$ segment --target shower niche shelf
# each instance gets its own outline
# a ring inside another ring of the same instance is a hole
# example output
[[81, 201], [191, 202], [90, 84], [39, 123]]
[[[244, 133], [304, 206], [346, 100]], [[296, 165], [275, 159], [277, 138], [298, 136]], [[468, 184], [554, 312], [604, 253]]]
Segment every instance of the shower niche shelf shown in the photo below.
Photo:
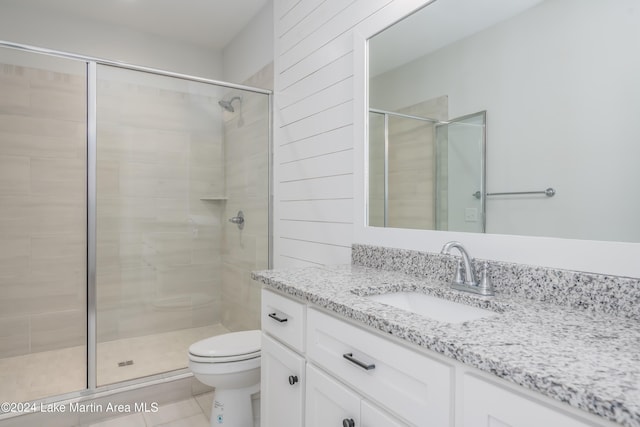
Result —
[[210, 196], [206, 196], [200, 197], [200, 200], [203, 201], [226, 201], [228, 198], [225, 196], [220, 196], [212, 195]]

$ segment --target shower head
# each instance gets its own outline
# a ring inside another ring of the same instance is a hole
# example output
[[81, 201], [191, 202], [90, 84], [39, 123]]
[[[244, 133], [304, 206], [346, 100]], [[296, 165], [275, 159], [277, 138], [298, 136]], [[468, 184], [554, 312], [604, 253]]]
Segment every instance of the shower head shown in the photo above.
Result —
[[219, 102], [218, 102], [221, 107], [227, 111], [232, 112], [234, 112], [235, 111], [233, 107], [229, 101], [220, 100]]
[[237, 100], [241, 102], [243, 100], [238, 96], [232, 97], [229, 101], [221, 100], [218, 102], [220, 106], [224, 109], [229, 112], [234, 112], [235, 110], [232, 104], [234, 100]]

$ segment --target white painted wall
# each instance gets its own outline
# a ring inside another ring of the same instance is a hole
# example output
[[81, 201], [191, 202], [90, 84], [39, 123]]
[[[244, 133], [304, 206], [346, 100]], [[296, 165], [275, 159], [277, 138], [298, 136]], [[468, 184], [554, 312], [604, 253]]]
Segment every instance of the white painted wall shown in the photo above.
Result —
[[507, 261], [634, 276], [640, 276], [640, 244], [569, 240], [546, 238], [372, 228], [365, 227], [364, 192], [365, 84], [365, 38], [371, 36], [417, 8], [429, 2], [425, 0], [358, 0], [347, 2], [340, 0], [275, 0], [274, 26], [275, 32], [275, 113], [274, 121], [276, 185], [274, 257], [275, 267], [284, 267], [331, 263], [348, 263], [351, 242], [368, 243], [422, 250], [438, 251], [446, 241], [456, 239], [463, 241], [474, 256]]
[[191, 45], [127, 29], [84, 20], [74, 19], [67, 15], [53, 12], [44, 13], [14, 4], [2, 4], [0, 11], [0, 40], [46, 48], [159, 69], [207, 78], [222, 80], [222, 53], [208, 50]]
[[272, 61], [274, 56], [274, 38], [273, 1], [270, 0], [239, 34], [224, 48], [222, 53], [223, 71], [223, 80], [229, 82], [242, 83]]

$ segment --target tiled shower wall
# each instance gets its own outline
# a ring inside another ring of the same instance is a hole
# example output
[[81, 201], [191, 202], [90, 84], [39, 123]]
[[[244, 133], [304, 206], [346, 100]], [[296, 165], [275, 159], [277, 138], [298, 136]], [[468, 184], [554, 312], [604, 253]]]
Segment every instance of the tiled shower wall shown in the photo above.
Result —
[[[268, 112], [266, 95], [242, 94], [242, 126], [238, 126], [239, 114], [224, 114], [224, 129], [219, 119], [220, 109], [217, 103], [224, 95], [204, 96], [115, 79], [106, 79], [99, 73], [98, 134], [98, 248], [98, 340], [103, 341], [193, 327], [222, 322], [231, 330], [259, 328], [260, 288], [249, 277], [250, 270], [268, 267]], [[86, 344], [86, 121], [84, 65], [79, 63], [78, 76], [9, 65], [0, 66], [0, 234], [0, 358]], [[245, 84], [268, 88], [272, 86], [274, 68], [267, 66]], [[241, 209], [246, 214], [246, 227], [241, 232], [226, 220]]]
[[0, 64], [0, 183], [0, 310], [0, 358], [84, 344], [86, 327], [86, 185], [86, 108], [84, 63], [60, 64], [70, 72], [57, 72], [24, 66]]
[[[243, 98], [241, 107], [237, 108], [235, 113], [224, 113], [226, 193], [228, 197], [223, 218], [223, 233], [222, 266], [223, 270], [222, 295], [222, 310], [223, 324], [232, 331], [260, 328], [260, 285], [251, 279], [250, 272], [257, 269], [264, 269], [268, 267], [268, 163], [269, 156], [268, 117], [268, 99], [266, 95], [247, 93], [240, 94]], [[249, 79], [243, 84], [269, 89], [273, 88], [273, 64], [269, 64]], [[242, 210], [246, 221], [244, 229], [240, 230], [226, 220], [237, 214], [238, 210]], [[228, 93], [224, 99], [229, 99], [234, 94]], [[234, 101], [234, 108], [239, 106]]]
[[193, 90], [178, 86], [172, 90], [172, 79], [149, 76], [149, 83], [139, 79], [140, 73], [105, 68], [98, 71], [98, 152], [97, 189], [98, 199], [97, 238], [98, 340], [103, 341], [208, 325], [219, 322], [221, 278], [221, 216], [225, 202], [214, 198], [224, 194], [223, 132], [218, 101], [222, 95], [205, 94], [204, 85]]

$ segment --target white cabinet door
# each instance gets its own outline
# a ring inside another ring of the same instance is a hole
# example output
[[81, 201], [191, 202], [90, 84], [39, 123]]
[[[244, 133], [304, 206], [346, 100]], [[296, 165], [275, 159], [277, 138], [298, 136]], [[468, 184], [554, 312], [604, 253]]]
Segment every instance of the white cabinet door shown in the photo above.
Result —
[[261, 425], [267, 427], [299, 427], [303, 425], [304, 415], [303, 407], [304, 403], [305, 381], [305, 359], [288, 349], [263, 333], [262, 338], [261, 365]]
[[407, 425], [399, 420], [398, 418], [389, 414], [374, 406], [370, 403], [366, 401], [361, 401], [361, 427], [406, 427]]
[[463, 399], [462, 410], [458, 412], [462, 417], [462, 427], [532, 427], [551, 426], [574, 427], [593, 427], [594, 424], [586, 422], [517, 393], [471, 375], [465, 374], [463, 384]]
[[453, 374], [452, 366], [418, 352], [399, 345], [377, 334], [362, 329], [337, 318], [310, 308], [307, 312], [307, 359], [311, 360], [360, 393], [366, 398], [383, 403], [388, 410], [399, 415], [413, 425], [435, 427], [450, 427], [452, 423], [453, 405], [451, 381]]
[[306, 420], [305, 427], [360, 427], [360, 397], [341, 384], [311, 365], [307, 365], [306, 392]]

